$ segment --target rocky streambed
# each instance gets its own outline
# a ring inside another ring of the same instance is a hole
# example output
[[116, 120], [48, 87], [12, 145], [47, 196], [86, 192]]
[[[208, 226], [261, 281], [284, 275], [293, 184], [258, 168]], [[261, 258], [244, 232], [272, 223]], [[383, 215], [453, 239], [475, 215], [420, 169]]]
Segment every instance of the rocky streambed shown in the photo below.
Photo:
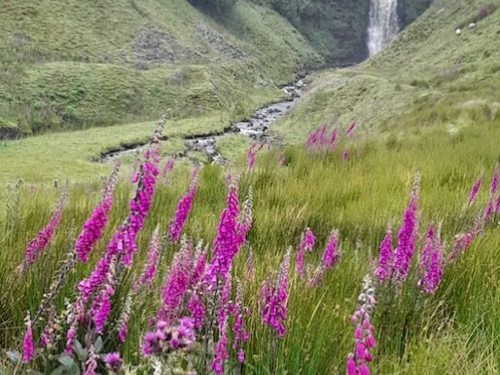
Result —
[[[256, 141], [264, 141], [270, 143], [275, 143], [269, 134], [269, 129], [274, 122], [292, 109], [298, 102], [303, 94], [304, 82], [300, 80], [295, 83], [282, 88], [283, 92], [287, 94], [287, 99], [281, 102], [273, 103], [265, 106], [257, 110], [249, 120], [240, 122], [234, 123], [221, 131], [209, 134], [192, 135], [184, 137], [185, 143], [185, 151], [175, 156], [194, 159], [194, 153], [199, 152], [205, 154], [210, 162], [218, 164], [223, 164], [227, 161], [217, 148], [217, 142], [222, 138], [231, 133], [238, 133], [248, 137]], [[115, 150], [111, 150], [100, 155], [98, 161], [103, 162], [110, 161], [128, 154], [133, 153], [145, 147], [145, 144], [124, 146]]]

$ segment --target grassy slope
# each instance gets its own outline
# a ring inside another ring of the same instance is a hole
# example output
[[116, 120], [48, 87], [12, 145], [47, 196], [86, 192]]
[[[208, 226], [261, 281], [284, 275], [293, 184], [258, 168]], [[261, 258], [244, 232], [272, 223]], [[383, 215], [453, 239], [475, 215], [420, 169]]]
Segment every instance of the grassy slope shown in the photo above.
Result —
[[185, 0], [107, 1], [85, 4], [79, 1], [43, 0], [34, 2], [8, 0], [2, 4], [2, 21], [0, 25], [0, 67], [4, 73], [0, 81], [0, 117], [38, 132], [96, 125], [107, 125], [134, 121], [155, 120], [170, 106], [180, 118], [205, 116], [215, 111], [223, 112], [226, 120], [246, 115], [270, 98], [277, 99], [281, 94], [272, 84], [262, 87], [269, 79], [278, 84], [291, 80], [304, 64], [313, 65], [319, 61], [316, 54], [299, 33], [275, 13], [265, 8], [241, 0], [229, 14], [225, 14], [223, 22], [217, 22], [193, 7]]
[[[370, 136], [383, 130], [419, 128], [424, 125], [451, 128], [467, 126], [480, 120], [491, 121], [498, 120], [498, 110], [499, 94], [496, 88], [500, 82], [500, 53], [494, 44], [500, 32], [499, 26], [500, 11], [479, 22], [476, 30], [464, 29], [461, 38], [454, 35], [455, 28], [479, 12], [481, 5], [460, 0], [447, 0], [433, 5], [424, 15], [411, 25], [381, 54], [354, 68], [313, 74], [310, 92], [299, 108], [288, 116], [276, 129], [279, 133], [287, 135], [292, 142], [299, 142], [314, 128], [323, 122], [345, 124], [356, 120]], [[491, 3], [500, 5], [498, 0]]]

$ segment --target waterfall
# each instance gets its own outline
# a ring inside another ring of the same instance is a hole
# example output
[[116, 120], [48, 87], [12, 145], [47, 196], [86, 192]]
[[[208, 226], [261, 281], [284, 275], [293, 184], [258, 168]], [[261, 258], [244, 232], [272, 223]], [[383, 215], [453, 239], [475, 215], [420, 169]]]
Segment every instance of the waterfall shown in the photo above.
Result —
[[367, 41], [370, 57], [378, 53], [396, 36], [399, 31], [399, 23], [397, 10], [398, 6], [398, 0], [370, 0], [370, 5], [368, 35], [368, 43]]

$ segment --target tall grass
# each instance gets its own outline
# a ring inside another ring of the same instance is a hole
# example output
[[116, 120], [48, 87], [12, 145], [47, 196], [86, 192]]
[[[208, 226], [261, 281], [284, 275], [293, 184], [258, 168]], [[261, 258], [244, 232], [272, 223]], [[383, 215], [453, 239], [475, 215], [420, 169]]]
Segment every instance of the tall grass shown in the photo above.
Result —
[[[349, 161], [343, 162], [341, 152], [312, 153], [299, 146], [286, 149], [284, 167], [278, 164], [278, 152], [264, 152], [258, 155], [255, 170], [249, 172], [243, 162], [232, 171], [241, 171], [239, 184], [240, 200], [252, 186], [254, 193], [254, 223], [246, 244], [236, 256], [232, 273], [243, 279], [248, 245], [254, 249], [255, 277], [244, 282], [244, 300], [253, 312], [245, 320], [251, 337], [246, 345], [245, 374], [343, 374], [348, 353], [355, 347], [350, 317], [357, 307], [362, 278], [372, 271], [388, 222], [398, 229], [411, 191], [415, 171], [420, 170], [422, 179], [419, 207], [420, 235], [416, 252], [421, 252], [425, 230], [431, 221], [443, 221], [443, 238], [450, 248], [456, 234], [466, 231], [487, 203], [488, 194], [484, 186], [475, 203], [468, 208], [468, 193], [478, 174], [484, 172], [486, 185], [498, 158], [495, 139], [499, 139], [500, 131], [487, 123], [482, 129], [468, 128], [452, 135], [440, 130], [423, 131], [418, 137], [351, 143]], [[416, 286], [418, 268], [415, 261], [408, 280], [397, 295], [384, 287], [377, 290], [378, 303], [372, 320], [378, 345], [374, 351], [373, 372], [383, 374], [477, 374], [493, 374], [499, 371], [500, 308], [498, 250], [500, 239], [496, 225], [489, 223], [484, 232], [460, 258], [446, 267], [442, 284], [434, 296], [425, 296]], [[61, 262], [72, 247], [81, 227], [101, 198], [102, 180], [72, 185], [60, 226], [51, 245], [31, 270], [20, 276], [17, 270], [28, 242], [48, 221], [63, 188], [46, 185], [32, 188], [27, 184], [19, 185], [19, 203], [11, 204], [13, 193], [1, 195], [6, 208], [0, 217], [0, 228], [6, 228], [0, 242], [0, 315], [0, 348], [20, 349], [25, 327], [23, 321], [27, 311], [35, 313]], [[117, 288], [112, 302], [119, 307], [129, 290], [134, 274], [138, 275], [146, 261], [149, 242], [156, 225], [165, 233], [179, 201], [188, 189], [191, 172], [182, 168], [174, 171], [171, 185], [159, 181], [151, 210], [138, 240], [139, 250], [132, 270]], [[219, 216], [225, 205], [226, 187], [224, 169], [207, 165], [200, 171], [199, 186], [184, 233], [191, 238], [211, 243], [215, 237]], [[259, 288], [268, 275], [276, 272], [288, 246], [293, 246], [289, 285], [288, 315], [285, 338], [272, 347], [275, 335], [269, 327], [264, 327], [258, 311]], [[104, 352], [119, 349], [127, 363], [137, 366], [146, 363], [139, 350], [150, 317], [155, 315], [159, 305], [160, 288], [177, 246], [170, 245], [160, 265], [159, 276], [145, 299], [133, 304], [127, 341], [121, 348], [112, 334], [106, 339]], [[309, 226], [317, 238], [316, 250], [307, 256], [307, 263], [320, 264], [321, 253], [333, 228], [339, 228], [342, 262], [327, 273], [319, 287], [311, 288], [295, 273], [295, 259], [301, 234]], [[115, 202], [104, 237], [91, 255], [89, 264], [81, 264], [71, 273], [56, 302], [59, 311], [64, 308], [64, 299], [74, 297], [77, 282], [88, 276], [114, 231], [126, 217], [131, 193], [130, 176], [123, 175], [115, 191]], [[230, 350], [230, 362], [226, 369], [227, 374], [239, 373], [235, 352]], [[31, 365], [49, 373], [49, 367], [39, 361]], [[43, 327], [36, 326], [33, 334], [38, 338]], [[17, 373], [25, 372], [25, 367], [19, 367]]]

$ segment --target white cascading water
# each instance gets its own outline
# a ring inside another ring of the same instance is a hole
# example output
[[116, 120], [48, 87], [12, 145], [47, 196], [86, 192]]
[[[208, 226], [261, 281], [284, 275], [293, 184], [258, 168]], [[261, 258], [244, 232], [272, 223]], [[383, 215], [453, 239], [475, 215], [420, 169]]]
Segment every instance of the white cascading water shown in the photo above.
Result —
[[398, 6], [398, 0], [370, 0], [370, 5], [368, 35], [368, 43], [367, 41], [370, 57], [378, 53], [396, 36], [399, 31], [399, 23], [397, 10]]

